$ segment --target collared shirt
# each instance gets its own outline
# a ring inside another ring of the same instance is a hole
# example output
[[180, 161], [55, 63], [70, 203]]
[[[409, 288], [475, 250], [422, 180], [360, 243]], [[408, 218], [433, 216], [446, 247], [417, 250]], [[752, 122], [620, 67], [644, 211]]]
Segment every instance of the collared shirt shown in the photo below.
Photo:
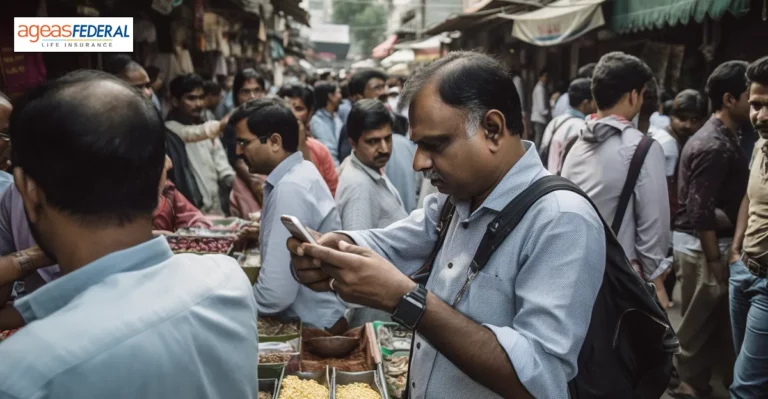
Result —
[[[37, 246], [29, 227], [29, 224], [21, 195], [15, 185], [11, 185], [5, 192], [0, 200], [0, 256], [5, 256], [15, 252], [20, 251]], [[49, 282], [59, 277], [60, 273], [58, 265], [48, 267], [39, 269], [37, 272], [44, 282]]]
[[234, 259], [219, 255], [173, 255], [165, 237], [158, 237], [136, 246], [109, 254], [42, 287], [13, 304], [29, 324], [0, 345], [0, 357], [5, 365], [0, 368], [0, 398], [157, 398], [257, 398], [257, 312], [248, 280]]
[[[732, 132], [717, 118], [713, 116], [686, 143], [681, 154], [678, 176], [678, 196], [680, 205], [675, 222], [675, 230], [691, 234], [698, 230], [718, 230], [715, 213], [715, 209], [721, 209], [731, 221], [736, 221], [741, 203], [746, 191], [749, 177], [748, 162], [740, 148], [736, 134]], [[719, 238], [733, 237], [733, 227], [717, 231]]]
[[341, 130], [344, 124], [337, 113], [331, 114], [325, 109], [319, 109], [312, 117], [310, 121], [310, 129], [312, 136], [324, 144], [328, 149], [334, 159], [334, 163], [337, 167], [343, 159], [339, 159], [338, 149]]
[[9, 187], [14, 184], [14, 180], [13, 175], [4, 171], [0, 171], [0, 195], [1, 195], [6, 192]]
[[253, 290], [261, 314], [299, 317], [305, 323], [319, 328], [332, 327], [343, 315], [345, 307], [332, 293], [317, 293], [295, 281], [291, 274], [289, 253], [285, 243], [291, 235], [281, 222], [281, 216], [285, 214], [297, 217], [305, 227], [323, 233], [338, 230], [342, 227], [336, 205], [324, 180], [311, 162], [303, 160], [301, 152], [296, 152], [281, 162], [268, 176], [264, 189], [264, 205], [262, 216], [260, 235], [261, 269], [258, 280]]
[[340, 178], [339, 189], [336, 196], [336, 200], [341, 217], [342, 227], [347, 230], [361, 230], [383, 228], [408, 216], [403, 206], [399, 193], [386, 176], [361, 163], [354, 151], [348, 161], [342, 167], [340, 171]]
[[413, 162], [416, 151], [416, 145], [406, 137], [400, 134], [393, 133], [392, 138], [392, 150], [391, 157], [384, 169], [387, 176], [393, 185], [397, 188], [403, 203], [405, 210], [409, 213], [413, 211], [416, 207], [418, 199], [418, 191], [421, 186], [421, 182], [423, 178], [423, 174], [415, 171], [413, 168]]
[[560, 172], [562, 165], [562, 155], [567, 144], [571, 140], [577, 137], [586, 125], [585, 118], [587, 117], [583, 113], [569, 106], [564, 115], [556, 117], [547, 125], [542, 140], [542, 149], [548, 148], [548, 157], [545, 167], [553, 174]]
[[352, 102], [348, 99], [343, 99], [340, 104], [339, 106], [338, 113], [340, 118], [345, 125], [347, 120], [347, 119], [352, 107]]
[[677, 164], [680, 153], [679, 143], [675, 137], [666, 130], [671, 127], [659, 128], [653, 125], [650, 125], [648, 131], [648, 136], [659, 142], [663, 150], [665, 158], [665, 171], [667, 176], [669, 177], [674, 175], [677, 168]]
[[743, 244], [744, 252], [751, 258], [763, 264], [768, 264], [768, 157], [766, 157], [766, 140], [760, 139], [756, 144], [753, 153], [753, 160], [750, 170], [750, 174], [747, 195], [749, 199], [748, 222]]
[[545, 85], [540, 80], [534, 88], [532, 99], [531, 121], [537, 123], [546, 124], [549, 122], [550, 118], [549, 96]]
[[[562, 167], [562, 176], [571, 180], [590, 196], [607, 222], [612, 223], [618, 208], [620, 196], [628, 174], [630, 162], [643, 135], [625, 119], [615, 115], [599, 118], [594, 114], [589, 116], [580, 136], [567, 155]], [[666, 257], [669, 248], [670, 222], [668, 193], [663, 151], [660, 144], [653, 142], [641, 168], [639, 176], [622, 221], [617, 237], [629, 260], [637, 264], [642, 277], [650, 281], [662, 274], [669, 265], [661, 263]]]
[[[460, 313], [490, 329], [508, 356], [521, 382], [535, 398], [568, 398], [567, 382], [577, 374], [577, 360], [591, 317], [592, 308], [603, 278], [606, 251], [603, 226], [596, 212], [584, 198], [572, 192], [556, 191], [545, 196], [532, 206], [516, 228], [497, 249], [486, 266], [474, 279], [456, 308]], [[445, 241], [435, 261], [427, 289], [446, 303], [452, 304], [466, 279], [470, 262], [488, 225], [509, 202], [535, 181], [549, 174], [543, 167], [531, 142], [524, 142], [526, 153], [510, 170], [478, 209], [471, 213], [469, 202], [457, 202], [455, 215], [448, 229]], [[407, 275], [413, 274], [422, 266], [437, 241], [436, 223], [447, 198], [443, 193], [426, 197], [424, 208], [413, 212], [408, 218], [385, 229], [346, 233], [360, 245], [371, 248], [386, 258]], [[467, 376], [420, 335], [416, 333], [410, 376], [412, 384], [409, 388], [413, 398], [498, 398], [495, 394]]]

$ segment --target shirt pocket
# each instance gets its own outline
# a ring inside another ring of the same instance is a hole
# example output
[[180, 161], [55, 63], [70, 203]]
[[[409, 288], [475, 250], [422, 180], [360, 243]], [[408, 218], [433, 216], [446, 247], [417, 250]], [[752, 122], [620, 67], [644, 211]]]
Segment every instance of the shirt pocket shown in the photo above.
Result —
[[509, 280], [504, 280], [493, 274], [483, 272], [479, 272], [474, 278], [467, 289], [467, 292], [457, 305], [457, 309], [467, 316], [479, 323], [486, 323], [494, 325], [511, 325], [512, 319], [514, 315], [511, 309], [515, 309], [513, 293], [513, 283]]

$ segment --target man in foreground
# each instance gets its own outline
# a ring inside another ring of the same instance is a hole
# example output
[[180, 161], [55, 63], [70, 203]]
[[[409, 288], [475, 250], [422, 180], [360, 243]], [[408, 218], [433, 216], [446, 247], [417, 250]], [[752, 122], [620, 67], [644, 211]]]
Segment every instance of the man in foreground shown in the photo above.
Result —
[[[405, 324], [404, 314], [397, 311], [412, 303], [423, 305], [423, 312], [407, 318], [407, 326], [415, 330], [409, 387], [410, 398], [567, 398], [567, 382], [577, 375], [577, 358], [590, 322], [592, 308], [602, 281], [606, 256], [605, 237], [601, 220], [587, 200], [572, 192], [557, 191], [546, 195], [530, 208], [521, 222], [501, 244], [482, 271], [469, 277], [470, 262], [488, 225], [506, 205], [533, 182], [549, 174], [542, 165], [533, 143], [520, 140], [523, 127], [520, 107], [513, 82], [499, 63], [484, 54], [456, 51], [413, 74], [402, 95], [401, 107], [408, 104], [413, 140], [418, 146], [413, 168], [423, 172], [442, 193], [428, 196], [423, 210], [416, 210], [406, 219], [383, 229], [322, 235], [318, 242], [322, 246], [302, 245], [295, 238], [288, 241], [298, 279], [317, 291], [335, 290], [343, 300], [383, 310]], [[448, 200], [456, 204], [456, 212], [448, 226], [445, 241], [435, 259], [426, 288], [408, 278], [422, 268], [436, 243], [440, 213]], [[476, 82], [468, 86], [459, 86], [453, 82]]]
[[28, 325], [0, 345], [0, 358], [10, 366], [0, 368], [0, 392], [8, 398], [170, 398], [257, 398], [257, 369], [256, 308], [247, 279], [233, 259], [222, 256], [173, 255], [164, 237], [152, 238], [152, 213], [157, 203], [160, 176], [164, 158], [164, 123], [151, 102], [140, 97], [129, 85], [97, 71], [77, 71], [35, 89], [19, 105], [11, 121], [15, 183], [23, 199], [31, 229], [42, 251], [59, 264], [63, 276], [14, 303]]
[[734, 371], [734, 380], [729, 392], [733, 398], [742, 399], [759, 397], [768, 391], [768, 349], [765, 345], [768, 328], [768, 254], [768, 237], [765, 233], [768, 222], [766, 211], [768, 203], [768, 186], [765, 182], [768, 171], [768, 157], [766, 157], [766, 145], [768, 137], [768, 57], [764, 57], [749, 65], [746, 72], [749, 83], [750, 120], [762, 139], [755, 146], [747, 191], [741, 206], [730, 257], [730, 304], [732, 329], [735, 349], [738, 356]]
[[308, 228], [321, 232], [335, 231], [341, 228], [338, 212], [327, 185], [311, 162], [304, 160], [299, 148], [299, 125], [291, 110], [282, 99], [250, 101], [238, 107], [230, 120], [237, 134], [237, 155], [244, 159], [251, 173], [268, 175], [264, 187], [264, 204], [259, 238], [262, 268], [253, 290], [260, 314], [284, 316], [288, 318], [299, 317], [304, 323], [320, 328], [330, 328], [343, 319], [344, 305], [331, 293], [317, 293], [301, 285], [292, 278], [290, 266], [290, 254], [284, 245], [290, 234], [281, 221], [281, 215], [295, 216]]

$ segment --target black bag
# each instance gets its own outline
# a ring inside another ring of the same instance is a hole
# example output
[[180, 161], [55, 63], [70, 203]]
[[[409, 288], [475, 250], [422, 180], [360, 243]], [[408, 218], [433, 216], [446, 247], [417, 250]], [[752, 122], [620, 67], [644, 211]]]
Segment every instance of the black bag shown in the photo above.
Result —
[[[606, 261], [603, 282], [596, 298], [588, 331], [578, 357], [578, 374], [569, 384], [569, 392], [572, 398], [581, 399], [604, 398], [659, 398], [667, 388], [672, 370], [672, 358], [679, 348], [679, 343], [666, 315], [656, 297], [654, 287], [641, 279], [633, 269], [623, 249], [609, 226], [602, 218], [606, 239]], [[557, 176], [546, 176], [537, 181], [510, 202], [489, 225], [472, 262], [473, 273], [482, 270], [498, 247], [514, 229], [530, 207], [543, 196], [557, 190], [571, 191], [584, 197], [599, 212], [587, 195], [572, 182]], [[453, 213], [453, 205], [448, 200], [442, 211], [438, 244], [429, 259], [430, 263], [426, 270], [422, 269], [414, 279], [426, 282], [431, 271], [431, 263], [445, 238], [447, 227]], [[546, 267], [546, 265], [532, 265], [528, 267]]]

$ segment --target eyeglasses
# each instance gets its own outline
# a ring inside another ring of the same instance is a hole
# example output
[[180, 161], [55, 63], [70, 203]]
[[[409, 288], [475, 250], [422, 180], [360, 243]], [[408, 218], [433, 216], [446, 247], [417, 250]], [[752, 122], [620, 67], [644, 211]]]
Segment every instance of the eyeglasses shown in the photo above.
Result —
[[255, 139], [248, 140], [244, 139], [236, 139], [236, 143], [238, 147], [239, 146], [241, 150], [243, 150], [253, 142], [258, 141], [263, 144], [268, 140], [268, 137], [258, 137]]
[[9, 134], [0, 132], [0, 140], [7, 142], [10, 142], [11, 138]]

